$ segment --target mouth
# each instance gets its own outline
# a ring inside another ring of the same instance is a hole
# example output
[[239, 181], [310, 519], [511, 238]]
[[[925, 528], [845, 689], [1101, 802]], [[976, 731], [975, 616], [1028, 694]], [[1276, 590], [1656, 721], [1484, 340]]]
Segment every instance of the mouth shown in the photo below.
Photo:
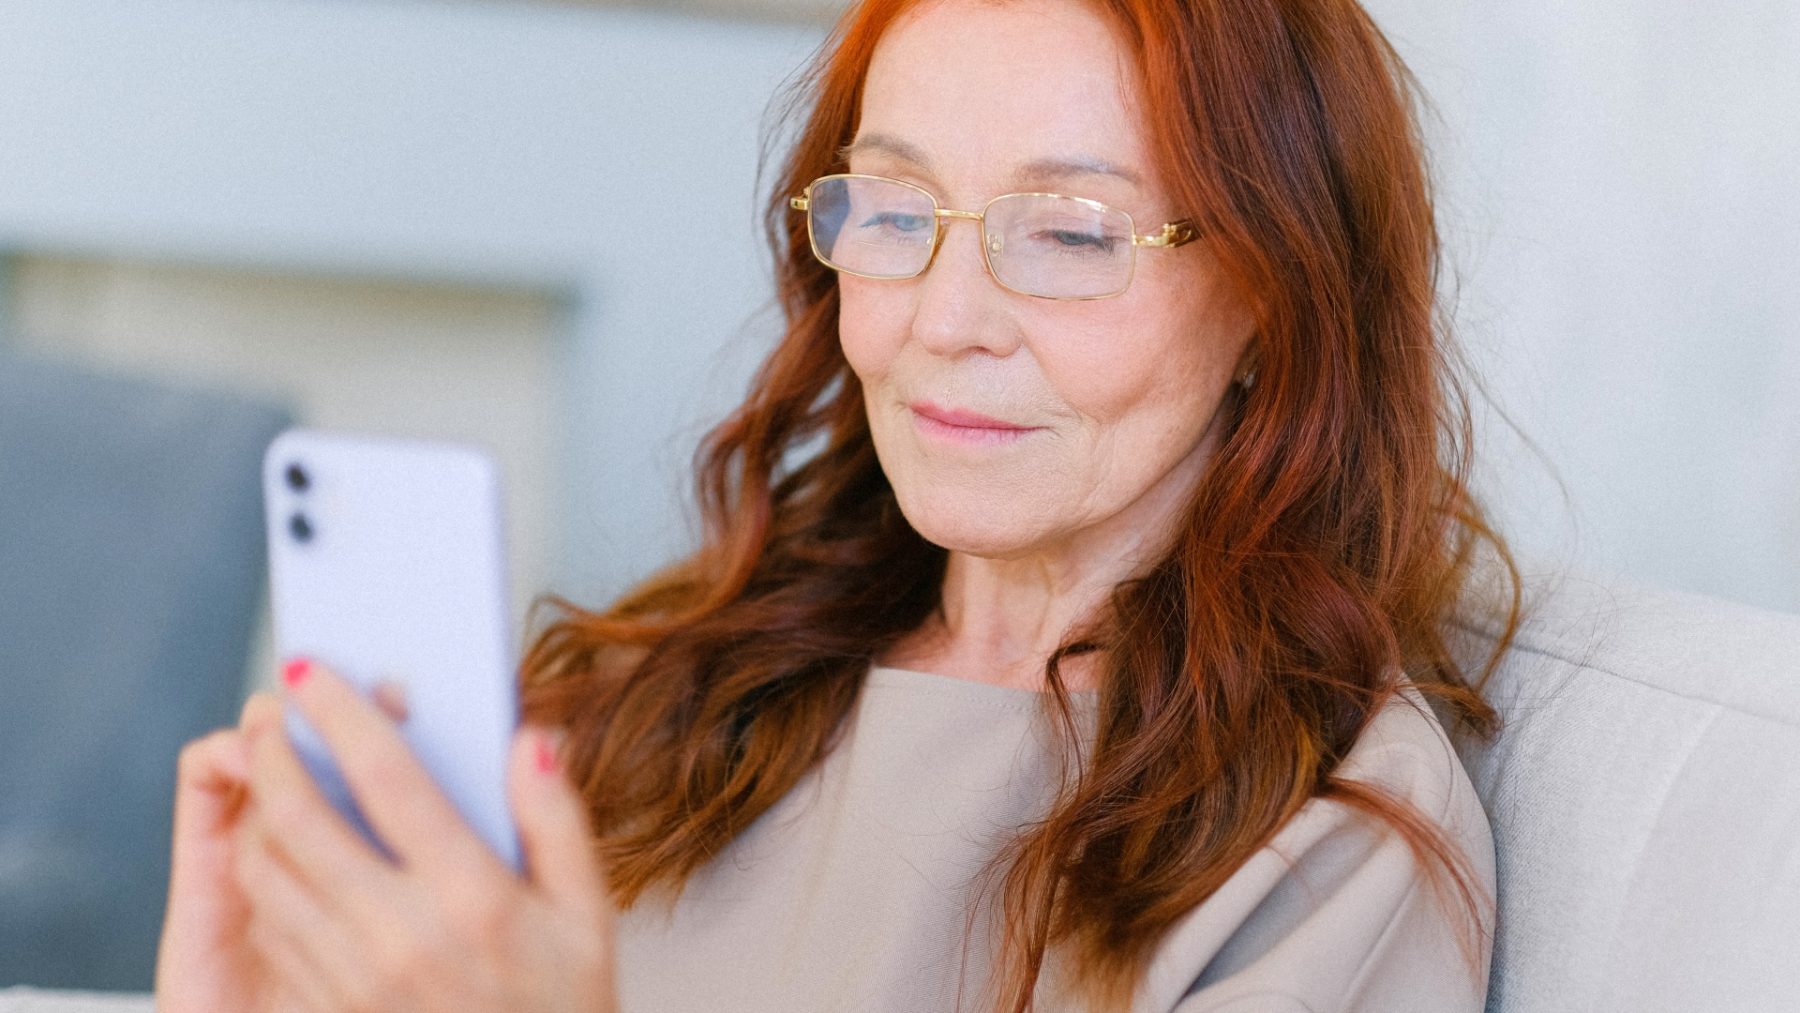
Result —
[[938, 440], [966, 444], [992, 444], [1013, 442], [1043, 427], [1021, 425], [965, 409], [943, 407], [929, 402], [917, 401], [906, 405], [914, 417], [916, 426], [922, 434]]

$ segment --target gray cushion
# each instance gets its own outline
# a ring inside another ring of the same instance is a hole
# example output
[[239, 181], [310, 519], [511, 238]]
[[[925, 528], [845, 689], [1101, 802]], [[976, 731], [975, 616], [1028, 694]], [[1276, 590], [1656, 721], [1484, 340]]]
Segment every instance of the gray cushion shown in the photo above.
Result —
[[264, 562], [258, 469], [262, 449], [289, 418], [282, 408], [218, 392], [119, 377], [6, 354], [0, 355], [0, 982], [108, 989], [149, 987], [166, 883], [174, 762], [182, 742], [235, 719], [262, 583]]
[[[1490, 816], [1496, 837], [1500, 906], [1489, 1011], [1620, 1010], [1800, 1010], [1800, 619], [1709, 599], [1572, 574], [1536, 578], [1529, 593], [1540, 603], [1488, 692], [1508, 725], [1492, 746], [1462, 743], [1462, 756]], [[1492, 627], [1463, 640], [1470, 652], [1491, 644]]]

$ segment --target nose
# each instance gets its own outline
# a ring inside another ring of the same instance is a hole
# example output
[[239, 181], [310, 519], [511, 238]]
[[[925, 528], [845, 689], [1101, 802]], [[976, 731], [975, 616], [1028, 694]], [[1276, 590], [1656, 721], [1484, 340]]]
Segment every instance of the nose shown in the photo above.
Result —
[[915, 339], [935, 354], [951, 356], [977, 349], [1002, 358], [1018, 348], [1019, 337], [1003, 309], [1013, 294], [1002, 288], [989, 273], [982, 254], [983, 228], [978, 220], [947, 217], [941, 220], [943, 232], [927, 270], [918, 278], [912, 331]]

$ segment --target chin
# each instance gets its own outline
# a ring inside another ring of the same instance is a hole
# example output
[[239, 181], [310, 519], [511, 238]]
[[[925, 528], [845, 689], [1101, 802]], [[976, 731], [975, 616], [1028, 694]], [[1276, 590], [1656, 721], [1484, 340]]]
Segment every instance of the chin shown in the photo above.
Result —
[[908, 522], [925, 540], [946, 550], [983, 558], [1004, 559], [1025, 555], [1039, 540], [1034, 534], [1033, 520], [1020, 511], [1017, 504], [997, 501], [981, 496], [938, 497], [909, 495], [897, 490], [897, 498], [902, 512]]

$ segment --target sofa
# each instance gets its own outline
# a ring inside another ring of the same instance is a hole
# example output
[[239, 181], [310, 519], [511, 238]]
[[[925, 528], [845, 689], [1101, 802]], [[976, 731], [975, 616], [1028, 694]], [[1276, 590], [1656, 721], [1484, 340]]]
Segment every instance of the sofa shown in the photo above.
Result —
[[[1499, 906], [1488, 1013], [1765, 1013], [1800, 1009], [1800, 618], [1600, 577], [1538, 570], [1526, 573], [1526, 621], [1485, 688], [1505, 724], [1492, 743], [1459, 736], [1458, 749], [1490, 817], [1497, 845]], [[18, 990], [0, 993], [0, 1013], [149, 1013], [148, 999]], [[1492, 623], [1468, 622], [1452, 631], [1459, 657], [1472, 666], [1491, 653], [1499, 630]]]
[[175, 758], [184, 741], [236, 719], [263, 590], [264, 558], [260, 484], [261, 451], [291, 416], [280, 404], [223, 391], [21, 355], [0, 344], [0, 983], [134, 991], [149, 988], [166, 892]]
[[[1496, 841], [1499, 909], [1487, 1009], [1492, 1013], [1603, 1011], [1710, 1013], [1800, 1011], [1800, 617], [1574, 573], [1529, 573], [1526, 593], [1531, 614], [1486, 690], [1506, 724], [1494, 742], [1460, 741], [1457, 748], [1490, 817]], [[1469, 661], [1490, 654], [1498, 628], [1491, 622], [1464, 625], [1457, 638]]]

